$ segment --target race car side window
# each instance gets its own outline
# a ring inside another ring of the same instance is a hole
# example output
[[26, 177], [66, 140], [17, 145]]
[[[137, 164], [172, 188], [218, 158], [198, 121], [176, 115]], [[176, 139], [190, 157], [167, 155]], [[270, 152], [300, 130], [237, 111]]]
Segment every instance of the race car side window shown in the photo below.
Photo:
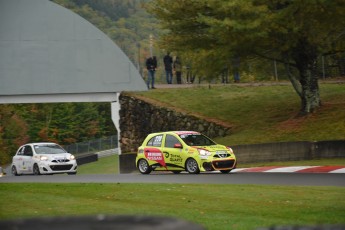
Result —
[[33, 156], [33, 152], [31, 146], [25, 146], [24, 153], [25, 156]]
[[17, 156], [18, 155], [24, 155], [24, 151], [25, 147], [22, 147], [18, 152]]
[[153, 137], [148, 141], [147, 146], [161, 147], [163, 136], [164, 135], [158, 135]]
[[170, 148], [174, 148], [174, 145], [177, 144], [181, 144], [180, 142], [175, 136], [167, 134], [166, 136], [165, 143], [165, 147]]

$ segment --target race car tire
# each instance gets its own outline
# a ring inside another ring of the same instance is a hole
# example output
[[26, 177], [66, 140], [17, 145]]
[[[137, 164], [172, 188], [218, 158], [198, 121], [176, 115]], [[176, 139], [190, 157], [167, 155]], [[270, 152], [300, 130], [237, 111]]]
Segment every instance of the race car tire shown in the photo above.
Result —
[[11, 169], [12, 174], [15, 176], [19, 176], [21, 174], [18, 174], [17, 170], [15, 165], [13, 165]]
[[33, 169], [33, 174], [36, 175], [40, 175], [41, 174], [39, 168], [37, 164], [34, 164]]
[[192, 158], [188, 158], [186, 161], [185, 166], [187, 172], [191, 174], [199, 174], [200, 172], [200, 170], [198, 164], [196, 160]]
[[149, 165], [147, 161], [144, 159], [140, 159], [138, 163], [138, 169], [140, 173], [145, 174], [149, 174], [152, 170], [152, 169]]
[[220, 170], [221, 173], [226, 174], [230, 172], [232, 170]]

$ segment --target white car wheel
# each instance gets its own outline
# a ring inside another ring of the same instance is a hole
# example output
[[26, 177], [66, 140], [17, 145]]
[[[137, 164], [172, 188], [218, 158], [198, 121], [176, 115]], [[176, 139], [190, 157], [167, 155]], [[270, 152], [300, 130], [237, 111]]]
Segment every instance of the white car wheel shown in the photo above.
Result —
[[198, 164], [196, 160], [192, 158], [188, 158], [190, 159], [187, 159], [186, 164], [186, 171], [191, 174], [196, 174], [200, 173], [200, 170]]
[[11, 169], [12, 173], [12, 175], [16, 176], [20, 175], [18, 173], [15, 165], [13, 165]]
[[33, 169], [33, 174], [36, 175], [40, 175], [41, 174], [39, 168], [37, 164], [34, 164]]
[[145, 174], [149, 174], [152, 170], [148, 163], [145, 159], [140, 159], [138, 163], [138, 168], [140, 173]]

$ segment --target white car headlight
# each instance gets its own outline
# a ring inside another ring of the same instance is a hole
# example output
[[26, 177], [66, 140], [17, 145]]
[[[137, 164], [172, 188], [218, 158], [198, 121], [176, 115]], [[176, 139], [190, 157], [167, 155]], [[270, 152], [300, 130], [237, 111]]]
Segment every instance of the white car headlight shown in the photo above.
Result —
[[40, 161], [47, 161], [48, 159], [48, 157], [46, 156], [40, 156]]
[[204, 156], [210, 156], [211, 154], [212, 153], [204, 149], [198, 149], [199, 153], [199, 155]]
[[70, 160], [74, 160], [75, 158], [75, 156], [74, 155], [70, 155]]

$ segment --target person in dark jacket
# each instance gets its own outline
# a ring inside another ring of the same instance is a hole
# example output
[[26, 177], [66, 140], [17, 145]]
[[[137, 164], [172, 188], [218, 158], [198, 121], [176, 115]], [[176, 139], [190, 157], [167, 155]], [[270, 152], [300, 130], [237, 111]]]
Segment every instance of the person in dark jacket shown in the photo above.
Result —
[[150, 89], [150, 83], [151, 85], [151, 89], [155, 89], [154, 85], [155, 77], [155, 71], [157, 67], [157, 60], [155, 56], [151, 57], [149, 57], [146, 61], [146, 67], [148, 71], [148, 75], [147, 84], [148, 89]]
[[166, 76], [166, 80], [168, 84], [172, 84], [172, 80], [173, 76], [172, 71], [173, 60], [171, 56], [170, 57], [170, 52], [167, 52], [167, 56], [166, 54], [163, 59], [165, 68]]

